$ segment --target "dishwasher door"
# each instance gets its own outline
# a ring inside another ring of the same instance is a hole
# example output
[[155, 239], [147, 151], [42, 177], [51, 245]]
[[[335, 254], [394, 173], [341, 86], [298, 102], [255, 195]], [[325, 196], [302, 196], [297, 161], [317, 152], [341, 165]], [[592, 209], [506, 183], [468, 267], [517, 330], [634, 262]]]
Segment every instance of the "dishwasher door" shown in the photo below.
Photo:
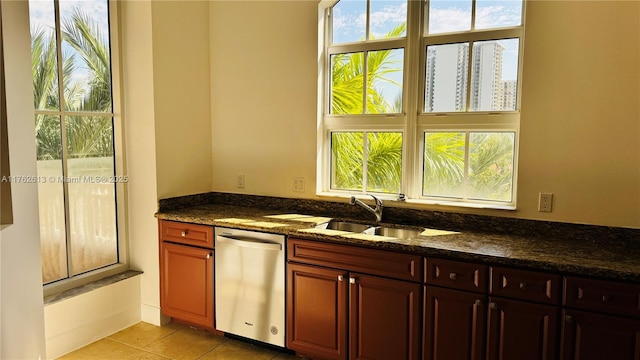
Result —
[[282, 347], [285, 345], [285, 237], [281, 235], [216, 227], [215, 232], [215, 301], [216, 329], [228, 333]]

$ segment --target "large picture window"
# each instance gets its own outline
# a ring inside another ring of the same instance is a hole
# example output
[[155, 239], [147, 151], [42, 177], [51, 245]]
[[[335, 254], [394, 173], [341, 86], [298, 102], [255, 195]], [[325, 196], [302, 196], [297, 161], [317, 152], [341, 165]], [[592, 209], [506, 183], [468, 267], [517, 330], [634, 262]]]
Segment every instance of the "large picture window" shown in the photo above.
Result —
[[127, 178], [122, 173], [118, 153], [118, 121], [114, 115], [117, 102], [114, 92], [110, 6], [107, 0], [60, 1], [55, 0], [30, 0], [30, 11], [33, 85], [35, 114], [40, 226], [43, 273], [43, 283], [48, 284], [118, 264], [122, 261], [118, 233], [118, 201]]
[[320, 2], [320, 17], [325, 30], [321, 37], [324, 63], [320, 66], [321, 91], [319, 139], [321, 144], [318, 187], [321, 194], [336, 196], [371, 192], [389, 198], [401, 197], [410, 201], [466, 206], [484, 206], [500, 208], [515, 208], [515, 194], [519, 124], [519, 96], [524, 25], [524, 0], [491, 1], [487, 0], [433, 1], [334, 0]]

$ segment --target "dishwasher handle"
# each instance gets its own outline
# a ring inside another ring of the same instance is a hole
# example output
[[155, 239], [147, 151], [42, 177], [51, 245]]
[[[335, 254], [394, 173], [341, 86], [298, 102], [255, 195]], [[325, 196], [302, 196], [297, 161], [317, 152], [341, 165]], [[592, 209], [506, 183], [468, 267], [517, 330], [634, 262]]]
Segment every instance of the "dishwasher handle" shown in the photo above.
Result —
[[250, 238], [245, 237], [227, 236], [217, 236], [216, 241], [220, 243], [223, 243], [235, 246], [258, 249], [278, 251], [282, 251], [282, 244], [266, 242]]

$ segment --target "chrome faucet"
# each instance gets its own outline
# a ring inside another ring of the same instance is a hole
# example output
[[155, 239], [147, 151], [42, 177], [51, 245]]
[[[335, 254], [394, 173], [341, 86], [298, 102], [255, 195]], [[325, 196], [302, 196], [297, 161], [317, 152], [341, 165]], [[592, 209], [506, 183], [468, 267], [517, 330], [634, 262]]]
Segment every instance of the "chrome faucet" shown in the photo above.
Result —
[[356, 204], [362, 207], [376, 216], [376, 221], [379, 222], [383, 219], [382, 218], [383, 204], [381, 200], [374, 196], [370, 194], [367, 194], [370, 196], [374, 199], [375, 203], [375, 208], [372, 207], [368, 205], [354, 196], [351, 197], [350, 204], [352, 205], [356, 205]]

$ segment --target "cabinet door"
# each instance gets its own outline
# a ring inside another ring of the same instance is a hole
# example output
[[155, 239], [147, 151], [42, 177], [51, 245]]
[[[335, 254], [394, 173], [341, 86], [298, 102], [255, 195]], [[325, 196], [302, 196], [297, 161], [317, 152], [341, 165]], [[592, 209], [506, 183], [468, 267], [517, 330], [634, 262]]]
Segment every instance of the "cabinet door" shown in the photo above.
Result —
[[563, 319], [561, 347], [561, 359], [566, 360], [636, 360], [640, 359], [640, 320], [619, 317], [566, 309], [563, 313]]
[[487, 344], [487, 359], [548, 360], [555, 359], [557, 350], [556, 341], [559, 311], [559, 307], [505, 299], [491, 298], [489, 304]]
[[425, 305], [425, 319], [423, 349], [423, 359], [428, 360], [481, 360], [484, 352], [484, 339], [486, 319], [486, 305], [485, 296], [473, 293], [430, 286], [426, 286]]
[[287, 347], [309, 357], [319, 357], [325, 359], [347, 359], [347, 298], [348, 284], [346, 272], [332, 269], [289, 263], [287, 267], [287, 279], [288, 283], [287, 292]]
[[204, 249], [162, 242], [161, 247], [161, 271], [160, 275], [161, 287], [161, 310], [165, 315], [210, 329], [214, 329], [214, 303], [213, 250]]
[[350, 287], [350, 323], [349, 327], [350, 335], [350, 359], [378, 359], [382, 360], [395, 359], [420, 359], [420, 341], [421, 297], [422, 285], [403, 281], [352, 273], [349, 277]]

